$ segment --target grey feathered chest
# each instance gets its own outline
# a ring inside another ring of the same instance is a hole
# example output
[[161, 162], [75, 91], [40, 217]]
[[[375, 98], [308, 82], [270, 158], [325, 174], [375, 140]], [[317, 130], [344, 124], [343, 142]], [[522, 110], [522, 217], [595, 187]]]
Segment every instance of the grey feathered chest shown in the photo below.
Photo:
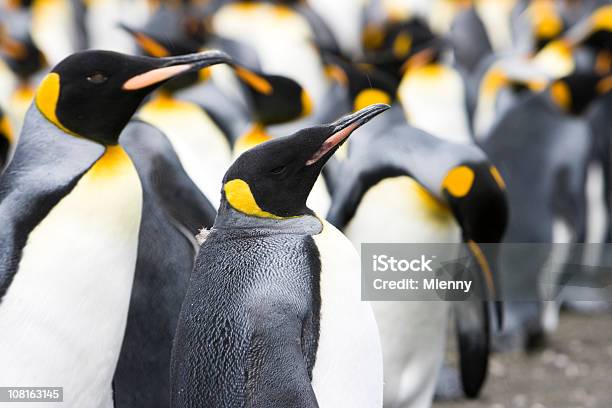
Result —
[[[173, 356], [173, 404], [180, 407], [199, 406], [258, 406], [257, 395], [270, 394], [268, 387], [278, 386], [270, 383], [270, 373], [276, 370], [273, 353], [277, 350], [297, 349], [303, 361], [298, 357], [297, 364], [306, 368], [311, 379], [316, 353], [319, 325], [320, 293], [319, 289], [320, 265], [317, 248], [311, 236], [292, 233], [243, 232], [232, 230], [213, 230], [200, 249], [179, 322]], [[280, 353], [278, 359], [278, 373], [287, 366]]]

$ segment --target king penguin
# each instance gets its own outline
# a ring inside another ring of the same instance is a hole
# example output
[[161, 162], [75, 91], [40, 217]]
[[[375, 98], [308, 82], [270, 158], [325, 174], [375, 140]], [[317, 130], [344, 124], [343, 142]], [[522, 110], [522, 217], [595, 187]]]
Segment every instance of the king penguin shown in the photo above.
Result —
[[[219, 123], [210, 115], [206, 109], [196, 103], [178, 98], [175, 94], [184, 89], [206, 80], [211, 76], [208, 68], [167, 84], [137, 112], [138, 118], [159, 128], [170, 141], [186, 172], [214, 207], [218, 206], [220, 198], [218, 186], [223, 177], [224, 172], [232, 163], [231, 137], [225, 133]], [[183, 54], [187, 50], [194, 52], [200, 47], [187, 39], [170, 38], [163, 41], [164, 34], [157, 36], [142, 30], [135, 30], [124, 26], [132, 35], [145, 54], [157, 57]], [[238, 76], [243, 76], [246, 81], [257, 81], [257, 86], [264, 81], [253, 73], [241, 67], [236, 67], [234, 70]]]
[[388, 105], [373, 105], [330, 124], [302, 130], [291, 136], [277, 138], [257, 146], [242, 154], [227, 172], [223, 182], [223, 197], [214, 226], [201, 247], [180, 316], [173, 352], [171, 377], [172, 385], [172, 406], [185, 408], [206, 406], [225, 407], [382, 407], [382, 359], [377, 327], [369, 304], [360, 300], [359, 258], [349, 241], [331, 225], [321, 220], [306, 205], [306, 199], [323, 166], [339, 145], [356, 129], [387, 109]]
[[0, 223], [4, 226], [0, 238], [0, 363], [4, 369], [0, 372], [0, 382], [17, 386], [42, 386], [60, 383], [64, 388], [64, 404], [71, 406], [113, 407], [111, 384], [124, 332], [137, 253], [139, 229], [142, 211], [142, 190], [138, 175], [128, 155], [117, 143], [120, 133], [146, 95], [166, 80], [224, 59], [224, 53], [212, 52], [162, 59], [138, 57], [103, 51], [85, 51], [68, 57], [53, 68], [41, 83], [29, 111], [13, 158], [0, 180]]
[[170, 355], [176, 324], [194, 262], [197, 246], [194, 237], [200, 228], [213, 226], [216, 211], [185, 172], [171, 144], [160, 130], [147, 123], [133, 119], [121, 134], [120, 142], [134, 163], [142, 184], [143, 194], [143, 207], [135, 274], [125, 333], [113, 381], [115, 408], [138, 407], [167, 408], [170, 402], [169, 379]]
[[9, 98], [8, 105], [8, 115], [12, 125], [18, 135], [20, 132], [25, 115], [33, 99], [36, 86], [48, 69], [48, 65], [45, 57], [27, 32], [19, 37], [13, 36], [6, 32], [0, 34], [0, 54], [6, 62], [8, 66], [17, 78], [17, 82]]
[[[598, 90], [604, 91], [608, 88], [597, 86], [598, 81], [578, 81], [575, 75], [552, 82], [544, 91], [527, 98], [504, 114], [491, 130], [490, 134], [481, 147], [498, 167], [502, 176], [507, 182], [507, 192], [511, 216], [504, 243], [539, 243], [539, 246], [518, 247], [506, 246], [510, 252], [503, 251], [500, 255], [500, 270], [504, 284], [505, 312], [505, 329], [496, 340], [496, 349], [524, 348], [540, 344], [546, 334], [556, 328], [556, 313], [550, 307], [555, 305], [551, 302], [545, 304], [541, 300], [552, 300], [542, 289], [541, 284], [551, 284], [561, 271], [549, 270], [543, 276], [544, 266], [553, 255], [548, 244], [584, 242], [586, 230], [586, 199], [585, 188], [588, 165], [591, 156], [592, 134], [587, 122], [571, 113], [583, 111], [597, 95]], [[568, 253], [566, 244], [563, 253], [555, 255], [553, 264], [561, 265]]]
[[[471, 143], [472, 139], [467, 110], [465, 85], [461, 74], [452, 66], [442, 61], [445, 44], [440, 40], [436, 40], [428, 47], [411, 56], [406, 63], [404, 73], [398, 90], [398, 94], [408, 122], [412, 125], [436, 136], [454, 142]], [[441, 116], [445, 120], [440, 120]]]
[[[499, 281], [495, 272], [495, 254], [483, 249], [481, 244], [501, 242], [507, 219], [507, 207], [503, 183], [497, 170], [477, 146], [453, 143], [434, 137], [405, 123], [401, 107], [395, 104], [383, 120], [370, 123], [363, 128], [363, 137], [352, 139], [347, 158], [337, 168], [337, 181], [328, 220], [343, 231], [358, 249], [362, 243], [389, 242], [432, 243], [465, 243], [477, 263], [480, 276], [475, 278], [488, 290], [482, 294], [492, 301], [498, 292]], [[447, 326], [451, 305], [443, 301], [418, 301], [396, 302], [372, 302], [381, 335], [385, 372], [385, 407], [430, 407], [444, 358]], [[486, 378], [489, 350], [489, 307], [481, 302], [460, 302], [455, 309], [459, 337], [461, 378], [464, 391], [470, 398], [478, 395]], [[467, 316], [478, 316], [475, 321]]]

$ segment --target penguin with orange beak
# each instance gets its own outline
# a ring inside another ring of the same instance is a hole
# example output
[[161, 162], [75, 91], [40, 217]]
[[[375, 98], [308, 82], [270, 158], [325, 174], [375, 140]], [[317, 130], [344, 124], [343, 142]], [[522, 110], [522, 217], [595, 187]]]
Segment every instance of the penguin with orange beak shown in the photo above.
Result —
[[0, 179], [0, 285], [0, 363], [4, 368], [0, 374], [0, 382], [20, 386], [36, 383], [61, 384], [65, 387], [64, 403], [70, 406], [112, 406], [112, 381], [124, 334], [138, 251], [141, 219], [148, 216], [143, 210], [143, 189], [133, 162], [118, 142], [119, 136], [144, 98], [167, 80], [227, 60], [227, 55], [216, 51], [161, 59], [133, 56], [104, 51], [86, 51], [71, 55], [54, 67], [41, 83], [28, 113], [12, 160]]

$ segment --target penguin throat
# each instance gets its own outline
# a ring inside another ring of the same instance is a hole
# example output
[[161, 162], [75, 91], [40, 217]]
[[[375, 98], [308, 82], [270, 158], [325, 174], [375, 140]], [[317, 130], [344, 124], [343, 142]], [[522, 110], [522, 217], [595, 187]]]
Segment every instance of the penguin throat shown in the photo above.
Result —
[[226, 200], [222, 200], [212, 231], [217, 230], [231, 231], [242, 236], [244, 235], [255, 236], [283, 234], [302, 235], [316, 235], [322, 232], [323, 228], [323, 223], [315, 214], [308, 214], [301, 216], [283, 219], [267, 218], [248, 216], [232, 207]]

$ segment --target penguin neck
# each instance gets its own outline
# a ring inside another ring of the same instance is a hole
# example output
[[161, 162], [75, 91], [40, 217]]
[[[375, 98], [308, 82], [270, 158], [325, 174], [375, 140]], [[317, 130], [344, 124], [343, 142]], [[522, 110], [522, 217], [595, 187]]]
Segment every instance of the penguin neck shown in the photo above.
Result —
[[222, 200], [215, 221], [213, 229], [236, 232], [242, 235], [272, 235], [281, 234], [304, 235], [317, 235], [322, 231], [323, 227], [322, 221], [313, 213], [301, 216], [284, 219], [275, 219], [250, 216], [240, 212], [231, 207], [227, 201]]

